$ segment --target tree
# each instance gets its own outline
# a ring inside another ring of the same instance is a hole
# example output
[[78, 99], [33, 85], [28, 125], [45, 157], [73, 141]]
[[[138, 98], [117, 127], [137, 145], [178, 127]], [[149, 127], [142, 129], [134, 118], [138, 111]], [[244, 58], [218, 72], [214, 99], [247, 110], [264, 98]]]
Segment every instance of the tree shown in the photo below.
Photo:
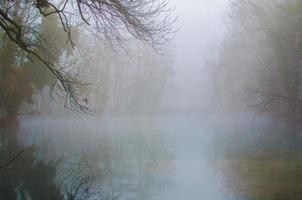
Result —
[[[231, 5], [230, 20], [231, 27], [229, 40], [226, 41], [221, 51], [220, 59], [217, 65], [217, 83], [221, 86], [220, 93], [235, 107], [240, 104], [245, 107], [248, 105], [257, 108], [257, 110], [289, 125], [284, 130], [284, 136], [292, 146], [297, 146], [299, 131], [301, 124], [302, 115], [301, 102], [301, 61], [302, 57], [300, 48], [302, 27], [300, 14], [302, 9], [301, 3], [293, 1], [286, 1], [243, 0], [245, 1], [233, 1]], [[222, 87], [226, 88], [223, 92]]]
[[[22, 198], [28, 197], [36, 199], [46, 198], [53, 199], [62, 199], [61, 190], [55, 185], [56, 166], [38, 160], [34, 152], [19, 153], [24, 149], [22, 142], [18, 138], [18, 114], [23, 102], [32, 102], [33, 94], [48, 86], [59, 95], [65, 95], [65, 106], [73, 110], [82, 111], [88, 111], [87, 106], [81, 102], [79, 96], [85, 88], [85, 82], [77, 78], [77, 71], [73, 71], [74, 67], [70, 61], [75, 50], [80, 34], [93, 36], [100, 39], [104, 39], [112, 43], [125, 41], [130, 36], [143, 41], [158, 50], [163, 43], [168, 40], [168, 35], [172, 30], [172, 26], [169, 16], [171, 11], [167, 7], [167, 2], [163, 0], [141, 1], [137, 0], [129, 1], [112, 0], [108, 1], [96, 0], [78, 0], [74, 1], [66, 0], [57, 1], [53, 0], [0, 0], [0, 56], [1, 60], [0, 67], [0, 132], [1, 136], [0, 147], [0, 168], [0, 195], [6, 199], [16, 199], [17, 194]], [[76, 190], [69, 188], [68, 193], [73, 197]], [[158, 17], [162, 20], [157, 22], [153, 19]], [[38, 183], [41, 190], [38, 190]]]
[[[244, 135], [236, 135], [231, 141], [238, 140], [238, 146], [231, 142], [229, 149], [222, 150], [226, 155], [221, 165], [226, 175], [226, 181], [227, 187], [235, 197], [246, 199], [301, 199], [299, 184], [300, 168], [301, 163], [299, 153], [302, 147], [301, 142], [301, 122], [302, 118], [301, 101], [301, 64], [302, 54], [300, 45], [302, 38], [300, 33], [302, 32], [301, 17], [302, 5], [300, 1], [235, 0], [231, 2], [230, 23], [230, 31], [229, 36], [222, 47], [216, 67], [216, 78], [219, 93], [226, 99], [223, 103], [237, 107], [241, 111], [249, 106], [264, 114], [265, 118], [257, 118], [263, 121], [262, 126], [252, 122], [254, 128], [247, 127], [242, 131]], [[240, 142], [240, 137], [244, 137], [247, 142]]]
[[[174, 21], [169, 18], [171, 11], [167, 6], [166, 0], [134, 0], [130, 1], [112, 0], [108, 1], [96, 0], [78, 0], [72, 1], [66, 0], [62, 0], [58, 2], [50, 0], [32, 0], [28, 1], [16, 0], [1, 0], [0, 13], [0, 26], [8, 37], [12, 41], [23, 51], [29, 59], [38, 61], [51, 72], [59, 85], [66, 93], [67, 107], [82, 111], [86, 110], [86, 107], [81, 104], [77, 97], [77, 90], [75, 87], [78, 80], [73, 76], [62, 70], [62, 66], [52, 59], [52, 53], [56, 53], [46, 48], [51, 36], [47, 35], [42, 35], [36, 31], [40, 24], [44, 19], [55, 17], [59, 19], [61, 25], [60, 29], [64, 31], [66, 36], [65, 40], [71, 47], [75, 47], [75, 42], [73, 38], [75, 27], [81, 29], [82, 33], [91, 32], [97, 37], [113, 41], [120, 41], [124, 40], [130, 35], [138, 39], [142, 40], [156, 48], [168, 39], [168, 34], [172, 32], [172, 22]], [[154, 18], [161, 19], [155, 22]]]
[[172, 73], [171, 63], [167, 54], [165, 56], [157, 54], [151, 47], [146, 45], [139, 41], [132, 40], [128, 46], [126, 52], [124, 49], [112, 48], [108, 42], [104, 41], [91, 42], [92, 38], [87, 37], [79, 41], [80, 48], [85, 56], [81, 57], [80, 61], [74, 65], [73, 71], [77, 71], [80, 79], [86, 81], [87, 85], [82, 92], [87, 99], [89, 105], [95, 110], [100, 110], [106, 112], [116, 112], [120, 113], [131, 112], [147, 112], [154, 111], [159, 103]]
[[[0, 99], [0, 133], [1, 137], [0, 160], [1, 165], [0, 174], [0, 193], [1, 198], [10, 199], [16, 199], [17, 197], [23, 199], [29, 197], [36, 199], [44, 198], [45, 199], [62, 199], [61, 191], [57, 188], [55, 183], [56, 167], [36, 159], [35, 151], [30, 151], [23, 145], [18, 136], [19, 126], [18, 116], [20, 108], [24, 102], [31, 102], [34, 93], [38, 91], [46, 85], [51, 85], [53, 80], [48, 71], [40, 67], [42, 63], [34, 58], [32, 63], [21, 50], [11, 41], [7, 35], [1, 32], [2, 36], [0, 42], [1, 46], [0, 53], [1, 59], [0, 80], [0, 88], [1, 92]], [[43, 20], [40, 27], [34, 31], [42, 35], [52, 34], [57, 36], [49, 39], [49, 43], [45, 45], [51, 51], [55, 49], [56, 53], [52, 55], [53, 62], [59, 62], [61, 55], [65, 50], [64, 46], [59, 39], [63, 37], [59, 33], [57, 17], [52, 17]], [[27, 20], [21, 16], [23, 12], [19, 7], [15, 9], [16, 14], [14, 19], [20, 21]], [[45, 29], [50, 29], [46, 33]]]

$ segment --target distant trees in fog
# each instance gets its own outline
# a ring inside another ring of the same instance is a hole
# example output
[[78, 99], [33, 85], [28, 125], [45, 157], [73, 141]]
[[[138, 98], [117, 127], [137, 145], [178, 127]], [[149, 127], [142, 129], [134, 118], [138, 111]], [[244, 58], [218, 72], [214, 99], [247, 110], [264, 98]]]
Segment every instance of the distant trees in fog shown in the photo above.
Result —
[[231, 5], [229, 22], [230, 28], [228, 38], [222, 46], [219, 59], [216, 66], [216, 81], [218, 86], [218, 90], [226, 106], [233, 107], [255, 106], [259, 110], [269, 113], [291, 122], [300, 121], [302, 116], [301, 104], [302, 86], [302, 67], [301, 63], [302, 57], [302, 20], [301, 16], [302, 4], [299, 2], [289, 1], [283, 2], [275, 1], [253, 0], [245, 0], [243, 1], [233, 1]]
[[[256, 110], [267, 117], [262, 120], [267, 120], [264, 127], [260, 127], [255, 123], [252, 130], [241, 130], [243, 135], [249, 133], [250, 137], [244, 136], [250, 145], [243, 145], [237, 149], [229, 150], [233, 155], [226, 155], [220, 164], [225, 176], [227, 189], [233, 196], [244, 199], [301, 199], [301, 191], [299, 179], [301, 172], [301, 159], [302, 139], [301, 135], [302, 117], [302, 1], [248, 0], [235, 0], [230, 3], [229, 18], [229, 32], [227, 38], [221, 48], [220, 55], [215, 67], [215, 79], [218, 93], [223, 106], [226, 110], [239, 111]], [[233, 148], [233, 141], [238, 141], [239, 136], [237, 134], [230, 144]]]
[[[53, 48], [49, 48], [49, 44], [53, 43], [59, 33], [64, 34], [64, 37], [60, 39], [60, 44], [65, 46], [69, 45], [70, 51], [64, 51], [69, 54], [76, 47], [78, 34], [92, 35], [96, 38], [101, 38], [110, 41], [123, 41], [131, 36], [139, 40], [141, 40], [157, 49], [169, 39], [168, 35], [172, 32], [172, 25], [174, 20], [170, 18], [171, 8], [170, 10], [165, 0], [140, 1], [139, 0], [127, 1], [103, 1], [99, 0], [95, 1], [88, 0], [82, 1], [78, 0], [74, 1], [63, 0], [57, 1], [47, 0], [39, 1], [41, 0], [20, 1], [16, 0], [10, 1], [5, 0], [1, 2], [0, 11], [0, 19], [1, 35], [20, 51], [26, 58], [35, 63], [39, 63], [39, 68], [45, 68], [52, 76], [56, 81], [54, 85], [58, 84], [61, 90], [66, 93], [66, 106], [73, 109], [85, 110], [85, 106], [81, 106], [81, 102], [78, 98], [78, 83], [79, 81], [74, 74], [70, 73], [70, 67], [63, 62], [58, 62], [57, 57], [61, 58], [59, 49]], [[45, 20], [57, 26], [57, 33], [53, 34], [49, 34], [48, 30], [43, 30], [42, 24]], [[158, 17], [158, 21], [154, 19]]]
[[[162, 96], [166, 90], [170, 79], [173, 74], [171, 58], [166, 54], [165, 56], [157, 54], [152, 48], [138, 41], [133, 41], [127, 46], [127, 50], [116, 48], [112, 48], [108, 42], [104, 41], [93, 43], [88, 39], [82, 39], [79, 43], [81, 46], [81, 58], [74, 64], [73, 69], [79, 79], [84, 80], [81, 90], [82, 97], [80, 100], [82, 104], [98, 112], [124, 113], [153, 112], [161, 102]], [[61, 105], [54, 104], [49, 100], [47, 90], [45, 90], [34, 96], [34, 104], [25, 106], [23, 109], [31, 110], [40, 113], [61, 113]]]
[[[111, 70], [115, 70], [118, 65], [116, 61], [110, 63], [113, 57], [109, 56], [107, 61], [101, 59], [84, 61], [80, 42], [88, 36], [90, 45], [95, 41], [121, 45], [130, 38], [134, 38], [150, 46], [159, 52], [163, 44], [169, 39], [168, 35], [172, 32], [172, 24], [174, 20], [170, 18], [171, 11], [165, 0], [154, 0], [148, 1], [135, 0], [129, 1], [111, 0], [107, 1], [97, 0], [77, 0], [73, 1], [65, 0], [0, 0], [0, 168], [0, 199], [65, 199], [62, 191], [55, 182], [57, 166], [52, 163], [46, 163], [37, 156], [38, 150], [25, 152], [18, 156], [25, 146], [19, 137], [19, 115], [21, 110], [25, 111], [38, 101], [40, 105], [49, 99], [49, 95], [45, 98], [36, 99], [38, 93], [46, 94], [45, 88], [50, 88], [50, 96], [54, 99], [58, 98], [66, 108], [83, 112], [89, 111], [90, 100], [98, 103], [100, 107], [105, 105], [106, 97], [112, 88], [111, 83], [107, 84], [107, 79], [111, 81]], [[76, 184], [82, 185], [82, 179], [74, 181], [72, 187], [66, 188], [65, 192], [73, 199], [78, 190]], [[96, 101], [88, 98], [90, 89], [89, 84], [94, 86], [90, 90], [104, 96], [95, 97]], [[101, 45], [95, 49], [110, 52], [106, 46]], [[104, 62], [99, 71], [93, 67], [100, 66], [92, 62]], [[102, 67], [109, 64], [110, 68]], [[119, 52], [121, 46], [116, 46]]]
[[[97, 111], [99, 109], [106, 111], [121, 112], [144, 112], [152, 111], [160, 101], [162, 95], [166, 88], [167, 83], [172, 74], [171, 59], [167, 56], [162, 56], [153, 51], [153, 49], [138, 41], [133, 41], [131, 45], [129, 45], [128, 51], [117, 49], [108, 48], [106, 44], [100, 45], [88, 44], [87, 48], [87, 58], [83, 57], [83, 63], [79, 64], [80, 77], [85, 80], [87, 80], [88, 85], [87, 96], [90, 104], [95, 106]], [[90, 53], [91, 51], [96, 54]]]

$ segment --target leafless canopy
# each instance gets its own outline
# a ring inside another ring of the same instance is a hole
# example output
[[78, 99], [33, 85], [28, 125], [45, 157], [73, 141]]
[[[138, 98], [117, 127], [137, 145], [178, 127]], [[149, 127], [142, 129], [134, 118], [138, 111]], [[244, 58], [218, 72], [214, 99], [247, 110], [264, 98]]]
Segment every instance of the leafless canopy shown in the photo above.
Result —
[[172, 9], [168, 8], [167, 0], [0, 0], [0, 26], [8, 37], [12, 41], [21, 49], [27, 53], [29, 58], [35, 58], [44, 64], [58, 80], [57, 82], [66, 93], [67, 105], [70, 109], [85, 111], [87, 108], [81, 105], [78, 99], [75, 84], [76, 81], [73, 76], [69, 75], [61, 70], [63, 66], [60, 66], [52, 60], [45, 46], [49, 38], [43, 38], [37, 30], [42, 19], [54, 16], [59, 18], [62, 30], [64, 30], [67, 37], [66, 42], [73, 47], [77, 46], [72, 36], [74, 27], [80, 27], [83, 33], [92, 33], [97, 37], [112, 41], [121, 41], [126, 39], [131, 36], [144, 41], [156, 48], [167, 41], [172, 30], [172, 25], [174, 21], [170, 16]]

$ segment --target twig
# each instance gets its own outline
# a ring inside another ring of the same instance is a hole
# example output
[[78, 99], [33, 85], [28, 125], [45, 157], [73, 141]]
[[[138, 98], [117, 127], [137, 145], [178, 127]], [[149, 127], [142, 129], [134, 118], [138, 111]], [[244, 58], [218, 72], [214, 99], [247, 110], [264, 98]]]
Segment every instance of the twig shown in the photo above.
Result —
[[8, 161], [8, 162], [0, 166], [0, 170], [9, 166], [10, 165], [17, 159], [25, 152], [25, 149], [22, 150]]

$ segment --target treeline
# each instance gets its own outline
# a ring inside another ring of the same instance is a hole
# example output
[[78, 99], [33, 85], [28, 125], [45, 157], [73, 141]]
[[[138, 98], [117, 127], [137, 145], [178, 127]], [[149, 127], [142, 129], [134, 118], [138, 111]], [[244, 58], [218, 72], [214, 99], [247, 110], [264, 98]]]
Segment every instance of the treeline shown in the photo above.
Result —
[[[100, 114], [109, 113], [114, 114], [137, 113], [146, 113], [155, 112], [160, 104], [165, 91], [170, 84], [169, 80], [173, 74], [172, 67], [172, 59], [167, 55], [160, 55], [151, 47], [137, 40], [133, 40], [127, 44], [127, 49], [113, 47], [108, 41], [96, 41], [91, 38], [84, 37], [79, 39], [79, 44], [81, 52], [76, 54], [74, 59], [77, 59], [72, 68], [74, 75], [81, 80], [85, 80], [82, 85], [81, 90], [81, 97], [79, 100], [83, 105]], [[62, 106], [64, 106], [64, 99], [55, 101], [60, 104], [54, 104], [49, 97], [49, 88], [47, 88], [34, 96], [34, 104], [24, 106], [22, 112], [46, 114], [63, 114], [66, 110], [62, 112]]]
[[[60, 191], [55, 182], [56, 168], [54, 165], [36, 159], [36, 153], [38, 150], [35, 145], [31, 146], [26, 146], [19, 139], [19, 113], [22, 106], [25, 102], [32, 103], [34, 94], [40, 91], [43, 87], [50, 86], [54, 83], [55, 79], [47, 69], [43, 67], [43, 63], [36, 58], [26, 53], [16, 45], [2, 29], [0, 31], [0, 91], [0, 160], [1, 165], [0, 170], [0, 199], [24, 199], [28, 198], [39, 199], [63, 199], [64, 195]], [[44, 51], [40, 53], [51, 58], [54, 63], [60, 63], [63, 54], [67, 57], [72, 55], [69, 46], [63, 42], [66, 38], [62, 31], [60, 31], [59, 19], [55, 17], [46, 18], [35, 24], [36, 31], [43, 37], [49, 38], [49, 42], [44, 44], [47, 49], [54, 54], [46, 55]], [[14, 20], [15, 20], [25, 25], [32, 16], [21, 6], [14, 9]], [[40, 44], [36, 37], [31, 37], [31, 43]], [[1, 10], [5, 5], [1, 3]]]
[[287, 135], [298, 135], [302, 117], [301, 102], [302, 88], [302, 32], [301, 17], [302, 3], [298, 1], [273, 1], [251, 0], [244, 0], [242, 1], [232, 1], [230, 5], [229, 16], [228, 20], [229, 24], [229, 33], [227, 38], [221, 48], [219, 59], [215, 67], [216, 86], [223, 108], [227, 110], [238, 111], [256, 110], [265, 115], [285, 123], [292, 127], [292, 130], [286, 129]]
[[241, 112], [257, 111], [256, 119], [263, 123], [251, 123], [248, 130], [238, 129], [232, 134], [227, 142], [220, 140], [219, 144], [224, 143], [223, 151], [224, 155], [219, 164], [225, 176], [226, 189], [231, 198], [260, 200], [269, 199], [277, 200], [282, 199], [301, 199], [302, 195], [300, 186], [301, 170], [301, 157], [302, 141], [301, 137], [302, 103], [302, 1], [256, 0], [233, 0], [230, 4], [229, 14], [227, 19], [229, 30], [227, 37], [221, 48], [219, 58], [215, 66], [215, 81], [217, 91], [223, 110], [234, 112]]
[[[13, 0], [9, 1], [1, 0], [0, 5], [0, 199], [14, 200], [19, 199], [46, 199], [56, 200], [95, 199], [118, 199], [114, 196], [110, 198], [100, 191], [97, 192], [98, 197], [91, 197], [87, 185], [91, 186], [90, 180], [81, 177], [88, 169], [82, 170], [81, 166], [75, 163], [65, 170], [72, 173], [75, 167], [77, 172], [68, 176], [69, 180], [59, 183], [57, 179], [59, 174], [65, 172], [57, 166], [56, 160], [48, 160], [41, 158], [41, 152], [38, 144], [31, 142], [29, 147], [24, 141], [29, 137], [20, 138], [20, 114], [27, 114], [39, 112], [48, 112], [67, 109], [84, 113], [93, 113], [110, 108], [123, 111], [154, 107], [163, 90], [155, 84], [150, 86], [151, 82], [164, 84], [169, 74], [168, 68], [161, 69], [159, 65], [167, 67], [157, 54], [153, 53], [150, 49], [159, 50], [161, 45], [168, 41], [168, 35], [172, 30], [172, 23], [169, 17], [171, 10], [165, 0], [143, 1], [139, 0], [127, 1], [112, 0], [106, 1], [96, 0], [76, 1], [60, 0]], [[129, 51], [128, 46], [115, 46], [116, 52], [109, 48], [108, 43], [122, 45], [131, 40], [140, 41], [145, 44], [141, 49], [133, 52], [141, 52], [139, 59], [133, 59], [127, 58]], [[48, 102], [58, 102], [55, 107]], [[135, 62], [129, 66], [123, 62]], [[141, 93], [145, 93], [144, 98], [140, 99]], [[123, 73], [126, 69], [132, 73]], [[138, 80], [131, 82], [134, 76]], [[128, 66], [135, 67], [131, 71]], [[155, 18], [162, 18], [158, 22]]]

